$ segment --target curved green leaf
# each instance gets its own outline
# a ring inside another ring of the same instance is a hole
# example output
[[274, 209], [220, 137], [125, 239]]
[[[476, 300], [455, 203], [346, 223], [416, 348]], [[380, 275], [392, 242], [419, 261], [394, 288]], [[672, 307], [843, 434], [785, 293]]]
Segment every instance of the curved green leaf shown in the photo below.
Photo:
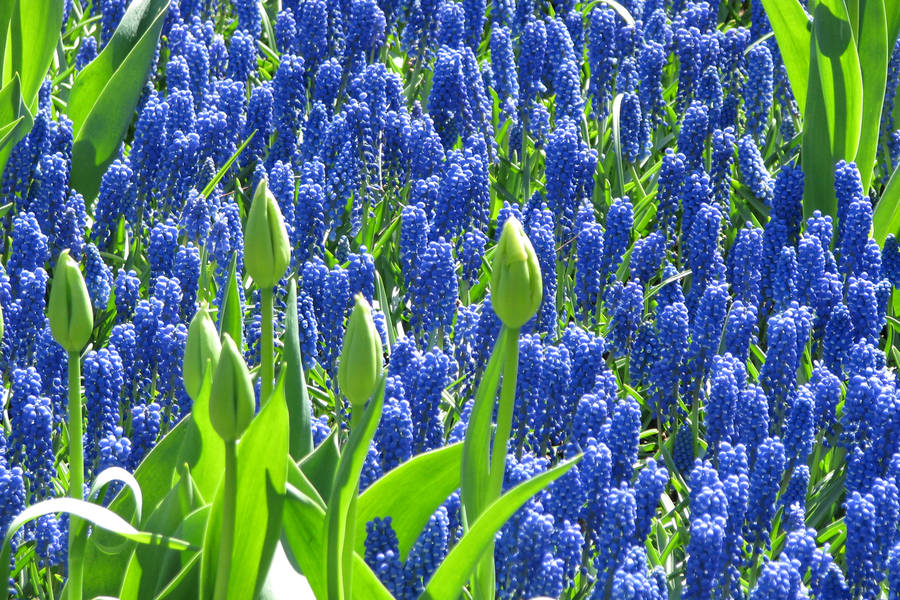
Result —
[[882, 109], [886, 86], [888, 63], [892, 47], [888, 46], [887, 24], [884, 0], [859, 0], [859, 28], [857, 42], [863, 89], [863, 104], [859, 146], [855, 161], [859, 169], [864, 190], [868, 190], [870, 186], [877, 153]]
[[370, 401], [362, 417], [356, 425], [352, 427], [348, 441], [342, 452], [326, 512], [326, 565], [328, 597], [338, 600], [346, 598], [349, 590], [347, 585], [351, 574], [346, 572], [353, 563], [348, 564], [348, 558], [354, 554], [352, 537], [355, 532], [355, 512], [353, 506], [358, 493], [359, 479], [368, 450], [381, 416], [384, 399], [385, 384], [383, 376], [378, 391]]
[[804, 199], [804, 212], [808, 215], [819, 209], [823, 214], [836, 215], [836, 196], [833, 188], [835, 163], [841, 159], [852, 160], [857, 154], [862, 118], [862, 80], [858, 56], [848, 16], [842, 0], [820, 0], [815, 7], [811, 48], [811, 62], [803, 138], [802, 164], [805, 176]]
[[[230, 598], [255, 598], [261, 589], [280, 535], [289, 457], [289, 417], [284, 395], [284, 378], [280, 377], [270, 399], [251, 423], [237, 447], [237, 495], [235, 503], [236, 516], [231, 569], [229, 574], [228, 593]], [[201, 598], [206, 598], [212, 593], [215, 585], [215, 567], [218, 563], [218, 545], [221, 534], [222, 508], [224, 488], [220, 484], [206, 527], [200, 573]]]
[[[135, 478], [141, 487], [143, 497], [144, 519], [140, 526], [147, 530], [149, 519], [171, 491], [172, 475], [191, 419], [190, 414], [160, 440], [135, 471]], [[84, 592], [86, 597], [117, 594], [130, 557], [130, 553], [122, 552], [110, 554], [105, 550], [113, 544], [108, 538], [113, 537], [95, 529], [88, 539], [85, 550], [85, 564], [90, 564], [91, 568], [84, 571]], [[110, 504], [110, 509], [129, 520], [133, 515], [133, 507], [128, 502], [123, 489]]]
[[178, 467], [185, 464], [189, 466], [192, 479], [203, 499], [208, 502], [212, 499], [223, 476], [225, 460], [224, 445], [212, 426], [209, 413], [212, 374], [211, 369], [206, 369], [200, 393], [194, 401], [191, 414], [186, 423], [187, 431], [176, 461], [171, 466], [169, 480], [172, 484], [179, 479]]
[[[289, 484], [287, 491], [283, 523], [284, 549], [289, 559], [302, 571], [314, 593], [316, 598], [328, 598], [327, 591], [325, 558], [321, 550], [325, 544], [325, 511], [314, 501]], [[391, 595], [364, 561], [361, 556], [354, 552], [353, 559], [351, 597], [355, 600], [393, 600]]]
[[464, 586], [485, 550], [493, 542], [495, 534], [515, 512], [529, 499], [567, 471], [580, 459], [579, 455], [511, 489], [488, 507], [453, 548], [432, 576], [420, 598], [428, 600], [441, 600], [460, 597]]
[[335, 475], [340, 458], [340, 452], [337, 439], [337, 428], [334, 428], [326, 439], [301, 461], [298, 465], [303, 474], [312, 484], [323, 499], [330, 497]]
[[115, 157], [121, 141], [133, 119], [133, 114], [154, 58], [170, 0], [134, 0], [128, 7], [110, 41], [98, 56], [77, 75], [73, 84], [67, 108], [68, 115], [73, 121], [73, 154], [72, 185], [88, 198], [93, 198], [97, 193], [101, 177], [107, 166]]
[[[21, 81], [17, 72], [0, 90], [0, 174], [3, 170], [14, 144], [24, 137], [33, 125], [33, 117], [27, 106], [22, 93]], [[2, 17], [0, 17], [0, 27], [2, 27]], [[2, 52], [2, 45], [0, 45], [0, 52]]]
[[98, 527], [140, 544], [159, 545], [177, 550], [200, 550], [187, 542], [173, 537], [138, 530], [118, 515], [105, 507], [73, 498], [54, 498], [29, 506], [11, 522], [6, 532], [0, 554], [0, 580], [7, 581], [9, 577], [10, 553], [10, 540], [23, 525], [35, 519], [49, 514], [64, 513], [76, 516]]
[[22, 94], [26, 104], [32, 112], [36, 111], [38, 93], [52, 61], [54, 51], [59, 41], [64, 7], [64, 0], [4, 0], [13, 4], [12, 8], [8, 41], [9, 47], [10, 73], [17, 73], [21, 76]]
[[874, 238], [882, 247], [888, 234], [900, 235], [900, 167], [896, 167], [878, 202], [875, 206], [873, 220]]
[[[196, 553], [173, 552], [163, 548], [145, 547], [141, 546], [136, 548], [123, 575], [123, 581], [119, 595], [123, 598], [151, 598], [167, 588], [195, 558]], [[198, 547], [202, 546], [206, 522], [209, 516], [210, 505], [198, 507], [191, 512], [180, 511], [177, 502], [173, 501], [160, 506], [169, 509], [164, 512], [160, 511], [150, 519], [154, 531], [165, 529], [175, 531], [175, 535]], [[196, 573], [194, 573], [194, 585], [191, 591], [196, 594]]]
[[[416, 456], [392, 470], [376, 481], [358, 497], [355, 545], [356, 552], [364, 555], [365, 548], [366, 524], [374, 518], [390, 516], [392, 526], [398, 538], [401, 561], [406, 559], [407, 554], [434, 512], [460, 484], [460, 462], [462, 455], [462, 443], [456, 443]], [[408, 490], [416, 490], [416, 494], [410, 494]]]
[[223, 297], [222, 305], [219, 309], [218, 320], [218, 328], [220, 337], [224, 339], [224, 334], [228, 333], [238, 348], [242, 347], [243, 316], [238, 286], [240, 285], [236, 265], [237, 258], [234, 254], [229, 263], [229, 273], [226, 291]]
[[285, 372], [285, 392], [290, 418], [290, 454], [297, 461], [313, 451], [313, 441], [311, 425], [311, 406], [305, 379], [300, 348], [296, 281], [292, 278], [290, 282], [286, 306], [285, 327], [283, 339], [283, 368]]
[[811, 27], [809, 18], [799, 0], [761, 0], [772, 27], [787, 73], [793, 94], [801, 110], [806, 106], [807, 90], [811, 65], [810, 45], [811, 41]]

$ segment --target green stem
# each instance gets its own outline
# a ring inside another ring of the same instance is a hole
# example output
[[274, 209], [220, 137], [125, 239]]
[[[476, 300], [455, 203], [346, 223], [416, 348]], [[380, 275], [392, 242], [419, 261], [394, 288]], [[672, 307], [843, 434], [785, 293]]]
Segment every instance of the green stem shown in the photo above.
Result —
[[501, 392], [498, 410], [497, 422], [491, 458], [490, 474], [491, 482], [487, 506], [501, 496], [509, 440], [515, 403], [515, 398], [519, 353], [519, 341], [520, 329], [508, 329], [503, 361]]
[[[83, 499], [84, 470], [81, 392], [80, 352], [70, 351], [68, 355], [68, 382], [69, 392], [68, 401], [69, 423], [69, 494], [71, 498]], [[80, 534], [81, 524], [80, 519], [71, 514], [70, 518], [69, 547], [69, 580], [67, 586], [69, 600], [80, 600], [82, 596], [83, 578], [83, 547]]]
[[274, 378], [274, 342], [273, 319], [273, 288], [265, 288], [260, 290], [262, 303], [261, 310], [262, 323], [261, 342], [261, 370], [260, 405], [263, 406], [267, 403], [272, 391]]
[[235, 520], [236, 515], [237, 471], [236, 441], [225, 441], [225, 485], [223, 501], [222, 524], [222, 529], [219, 547], [219, 553], [214, 596], [215, 600], [228, 600], [230, 570], [233, 552]]
[[[343, 580], [344, 598], [352, 598], [351, 589], [353, 562], [353, 558], [355, 551], [355, 542], [354, 535], [356, 524], [357, 506], [357, 502], [359, 494], [359, 484], [357, 483], [348, 510], [342, 550]], [[350, 421], [351, 433], [359, 424], [365, 411], [365, 406], [352, 407]]]
[[[490, 459], [489, 482], [486, 498], [483, 503], [484, 508], [490, 505], [501, 495], [506, 463], [509, 439], [511, 431], [517, 381], [518, 359], [519, 351], [518, 346], [520, 329], [504, 328], [502, 334], [506, 336], [502, 366], [502, 380], [496, 427]], [[494, 546], [492, 542], [487, 548], [476, 570], [473, 583], [476, 598], [493, 598], [495, 585]]]

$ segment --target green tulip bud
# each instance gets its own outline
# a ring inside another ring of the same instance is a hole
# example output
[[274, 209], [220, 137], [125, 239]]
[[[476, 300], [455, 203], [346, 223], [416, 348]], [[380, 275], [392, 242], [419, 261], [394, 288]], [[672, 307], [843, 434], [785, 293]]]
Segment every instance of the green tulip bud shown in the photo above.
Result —
[[213, 428], [227, 442], [236, 441], [250, 424], [255, 412], [255, 397], [249, 371], [236, 345], [229, 335], [225, 334], [218, 363], [214, 372], [210, 397], [210, 417]]
[[48, 313], [52, 333], [55, 340], [68, 352], [80, 352], [88, 342], [93, 328], [93, 312], [87, 288], [78, 264], [71, 257], [68, 250], [64, 250], [59, 256], [55, 268], [49, 300]]
[[383, 365], [382, 346], [381, 340], [371, 314], [371, 308], [366, 300], [361, 294], [356, 294], [355, 303], [345, 332], [338, 370], [338, 382], [341, 390], [354, 407], [363, 406], [375, 392], [381, 378]]
[[195, 401], [200, 394], [207, 367], [214, 373], [218, 363], [221, 350], [221, 344], [216, 327], [206, 307], [201, 307], [196, 312], [190, 324], [183, 357], [183, 381], [185, 389], [191, 399]]
[[492, 267], [491, 300], [494, 311], [506, 326], [513, 329], [519, 329], [535, 315], [541, 303], [543, 287], [540, 267], [533, 248], [519, 221], [511, 216], [505, 223], [494, 255]]
[[244, 263], [255, 283], [261, 288], [273, 288], [288, 269], [290, 258], [290, 242], [282, 214], [275, 198], [267, 186], [267, 182], [264, 178], [257, 186], [247, 220], [245, 232]]

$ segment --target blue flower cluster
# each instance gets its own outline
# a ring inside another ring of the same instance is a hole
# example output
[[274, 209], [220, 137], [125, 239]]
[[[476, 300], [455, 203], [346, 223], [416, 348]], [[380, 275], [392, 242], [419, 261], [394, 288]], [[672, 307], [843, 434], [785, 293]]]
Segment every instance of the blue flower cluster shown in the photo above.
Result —
[[[790, 147], [799, 112], [761, 1], [737, 17], [706, 0], [622, 0], [616, 5], [568, 0], [283, 0], [275, 13], [257, 0], [172, 0], [150, 76], [121, 149], [105, 169], [96, 197], [84, 197], [71, 186], [73, 126], [57, 99], [58, 72], [41, 87], [31, 131], [10, 149], [0, 188], [0, 296], [0, 401], [0, 533], [23, 507], [57, 494], [64, 474], [56, 460], [64, 444], [68, 356], [53, 340], [45, 314], [49, 283], [59, 253], [67, 248], [83, 269], [97, 324], [83, 360], [86, 468], [89, 479], [111, 465], [132, 470], [192, 407], [180, 379], [188, 325], [199, 305], [220, 308], [233, 275], [245, 324], [241, 349], [250, 362], [259, 362], [260, 297], [245, 286], [243, 222], [256, 184], [265, 178], [283, 214], [292, 249], [290, 272], [275, 288], [275, 336], [283, 333], [288, 282], [297, 279], [301, 349], [310, 384], [335, 414], [317, 407], [313, 425], [317, 444], [344, 418], [335, 380], [345, 324], [357, 292], [373, 304], [388, 363], [383, 414], [363, 465], [362, 490], [415, 455], [463, 440], [475, 390], [502, 327], [490, 304], [490, 264], [503, 223], [513, 216], [523, 224], [541, 268], [543, 296], [538, 313], [520, 332], [518, 385], [504, 490], [579, 455], [577, 466], [525, 503], [495, 536], [496, 596], [655, 600], [670, 598], [826, 599], [900, 597], [900, 393], [893, 350], [885, 351], [892, 293], [900, 281], [900, 243], [890, 235], [881, 248], [872, 238], [873, 207], [853, 162], [835, 164], [836, 215], [803, 214], [804, 173]], [[400, 544], [388, 513], [366, 524], [365, 561], [396, 598], [416, 598], [467, 527], [457, 490], [434, 513], [414, 543]], [[80, 71], [109, 43], [127, 2], [91, 2], [66, 59]], [[33, 544], [43, 567], [65, 560], [66, 519], [44, 517], [13, 540]], [[900, 159], [900, 132], [887, 109], [881, 123], [878, 178]], [[889, 61], [885, 107], [893, 106], [900, 75], [900, 43]]]

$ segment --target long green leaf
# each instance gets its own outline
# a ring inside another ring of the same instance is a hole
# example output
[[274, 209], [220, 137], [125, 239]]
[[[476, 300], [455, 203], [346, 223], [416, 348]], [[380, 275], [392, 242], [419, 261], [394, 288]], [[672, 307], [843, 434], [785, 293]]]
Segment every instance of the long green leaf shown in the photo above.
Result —
[[283, 339], [283, 367], [285, 371], [285, 391], [290, 417], [290, 454], [296, 461], [313, 451], [313, 441], [311, 425], [311, 406], [305, 379], [300, 348], [296, 281], [291, 278], [286, 306], [285, 327]]
[[[361, 494], [358, 501], [355, 543], [356, 551], [363, 555], [365, 548], [366, 524], [376, 517], [391, 516], [391, 525], [398, 538], [401, 561], [405, 559], [409, 551], [433, 513], [460, 484], [460, 462], [462, 455], [462, 443], [457, 443], [419, 455], [400, 465], [379, 479]], [[414, 489], [416, 494], [408, 493]]]
[[72, 185], [88, 198], [93, 198], [97, 193], [101, 177], [107, 166], [115, 157], [122, 139], [133, 119], [133, 114], [155, 56], [158, 42], [170, 0], [134, 0], [128, 7], [108, 44], [99, 55], [75, 77], [66, 111], [73, 122], [73, 154]]
[[[228, 584], [228, 596], [235, 598], [255, 598], [260, 590], [272, 560], [281, 529], [289, 456], [289, 417], [284, 395], [284, 378], [281, 377], [269, 400], [253, 420], [239, 443], [237, 450], [237, 494], [235, 508], [237, 517], [234, 532], [231, 567]], [[207, 525], [200, 573], [202, 598], [208, 597], [215, 587], [215, 567], [218, 563], [218, 544], [221, 533], [222, 508], [224, 488], [220, 485]]]
[[229, 273], [226, 291], [223, 296], [223, 302], [218, 315], [218, 328], [220, 336], [224, 339], [224, 334], [228, 333], [232, 338], [238, 348], [242, 347], [243, 316], [238, 286], [240, 285], [236, 269], [237, 259], [234, 254], [229, 263]]
[[[288, 486], [287, 500], [285, 505], [283, 527], [285, 543], [284, 548], [289, 558], [301, 569], [314, 593], [316, 598], [329, 598], [327, 590], [325, 558], [321, 550], [325, 544], [325, 512], [323, 508], [292, 486]], [[353, 559], [351, 597], [355, 600], [393, 600], [391, 595], [360, 556], [354, 552]]]
[[495, 534], [514, 513], [529, 499], [567, 471], [580, 459], [580, 455], [514, 487], [489, 506], [454, 547], [432, 576], [420, 598], [428, 600], [443, 600], [459, 597], [466, 582], [485, 550], [494, 539]]
[[[172, 475], [192, 417], [188, 416], [160, 440], [135, 471], [135, 478], [140, 485], [143, 497], [144, 518], [140, 525], [144, 529], [149, 529], [148, 521], [168, 494], [172, 493], [171, 487]], [[85, 563], [93, 566], [84, 573], [84, 591], [86, 597], [118, 595], [121, 580], [130, 559], [130, 553], [121, 552], [111, 555], [105, 550], [112, 545], [111, 535], [105, 535], [103, 531], [95, 529], [88, 539], [85, 552]], [[110, 505], [110, 509], [127, 519], [132, 518], [134, 509], [123, 490], [117, 496]]]
[[63, 0], [3, 0], [13, 4], [8, 41], [10, 47], [11, 73], [17, 73], [21, 76], [22, 94], [26, 104], [32, 112], [36, 112], [38, 92], [50, 66], [60, 35], [64, 5]]
[[6, 84], [8, 78], [14, 74], [11, 68], [7, 69], [6, 60], [7, 41], [10, 28], [10, 23], [16, 2], [12, 1], [0, 2], [0, 87]]
[[340, 450], [337, 439], [337, 427], [328, 435], [328, 437], [299, 463], [299, 468], [305, 476], [312, 484], [323, 499], [330, 497], [335, 475], [340, 458]]
[[461, 499], [468, 520], [473, 521], [483, 509], [488, 488], [493, 409], [503, 361], [503, 350], [507, 340], [506, 329], [502, 328], [477, 391], [465, 436], [461, 464]]
[[809, 18], [799, 0], [761, 0], [773, 29], [794, 96], [801, 110], [806, 106], [807, 90], [811, 64], [810, 50], [811, 30]]
[[33, 520], [49, 514], [64, 513], [76, 516], [98, 527], [140, 544], [160, 545], [177, 550], [199, 550], [185, 541], [163, 535], [138, 530], [118, 515], [105, 507], [73, 498], [53, 498], [30, 506], [12, 520], [7, 529], [0, 554], [0, 581], [8, 581], [11, 549], [10, 543], [13, 537], [22, 526]]
[[823, 214], [836, 215], [836, 196], [833, 188], [835, 163], [841, 159], [852, 160], [857, 154], [862, 118], [862, 80], [858, 56], [848, 16], [842, 0], [820, 0], [814, 9], [813, 33], [810, 51], [811, 61], [803, 137], [802, 165], [805, 174], [804, 211], [808, 216], [815, 210], [820, 210]]
[[30, 130], [33, 124], [33, 117], [27, 106], [22, 93], [21, 81], [17, 72], [0, 90], [0, 174], [3, 171], [13, 146]]
[[888, 61], [892, 47], [888, 47], [886, 14], [884, 0], [859, 0], [859, 26], [857, 42], [863, 89], [863, 104], [859, 146], [855, 161], [859, 169], [864, 190], [868, 190], [871, 183], [878, 147], [882, 108], [886, 85]]
[[892, 50], [900, 32], [900, 0], [884, 0], [887, 25], [886, 24], [887, 39], [889, 52]]
[[[140, 546], [136, 548], [123, 575], [123, 581], [119, 596], [123, 598], [152, 598], [167, 587], [194, 558], [194, 554], [169, 551], [165, 548], [147, 547]], [[177, 494], [173, 494], [171, 501], [163, 503], [150, 520], [153, 532], [165, 529], [175, 532], [176, 536], [198, 547], [202, 547], [206, 523], [209, 516], [210, 506], [206, 505], [189, 510], [182, 510], [177, 501]], [[192, 591], [196, 593], [196, 582]], [[195, 583], [198, 573], [194, 573]]]
[[347, 538], [355, 533], [352, 505], [358, 494], [359, 479], [367, 452], [381, 417], [384, 398], [384, 379], [382, 378], [378, 391], [370, 401], [362, 417], [352, 429], [347, 443], [343, 449], [326, 511], [326, 555], [328, 598], [341, 600], [347, 597], [347, 583], [351, 574], [345, 572], [350, 565], [345, 564], [347, 556], [351, 556], [353, 552], [352, 540], [348, 543]]
[[212, 499], [223, 477], [225, 461], [224, 445], [212, 425], [209, 413], [212, 374], [210, 369], [206, 369], [201, 390], [194, 402], [191, 414], [186, 423], [187, 431], [177, 459], [171, 466], [169, 482], [173, 483], [181, 476], [176, 470], [183, 465], [188, 465], [192, 479], [202, 497], [208, 502]]
[[883, 191], [874, 211], [873, 220], [874, 238], [882, 247], [888, 234], [900, 235], [900, 165], [894, 171]]

